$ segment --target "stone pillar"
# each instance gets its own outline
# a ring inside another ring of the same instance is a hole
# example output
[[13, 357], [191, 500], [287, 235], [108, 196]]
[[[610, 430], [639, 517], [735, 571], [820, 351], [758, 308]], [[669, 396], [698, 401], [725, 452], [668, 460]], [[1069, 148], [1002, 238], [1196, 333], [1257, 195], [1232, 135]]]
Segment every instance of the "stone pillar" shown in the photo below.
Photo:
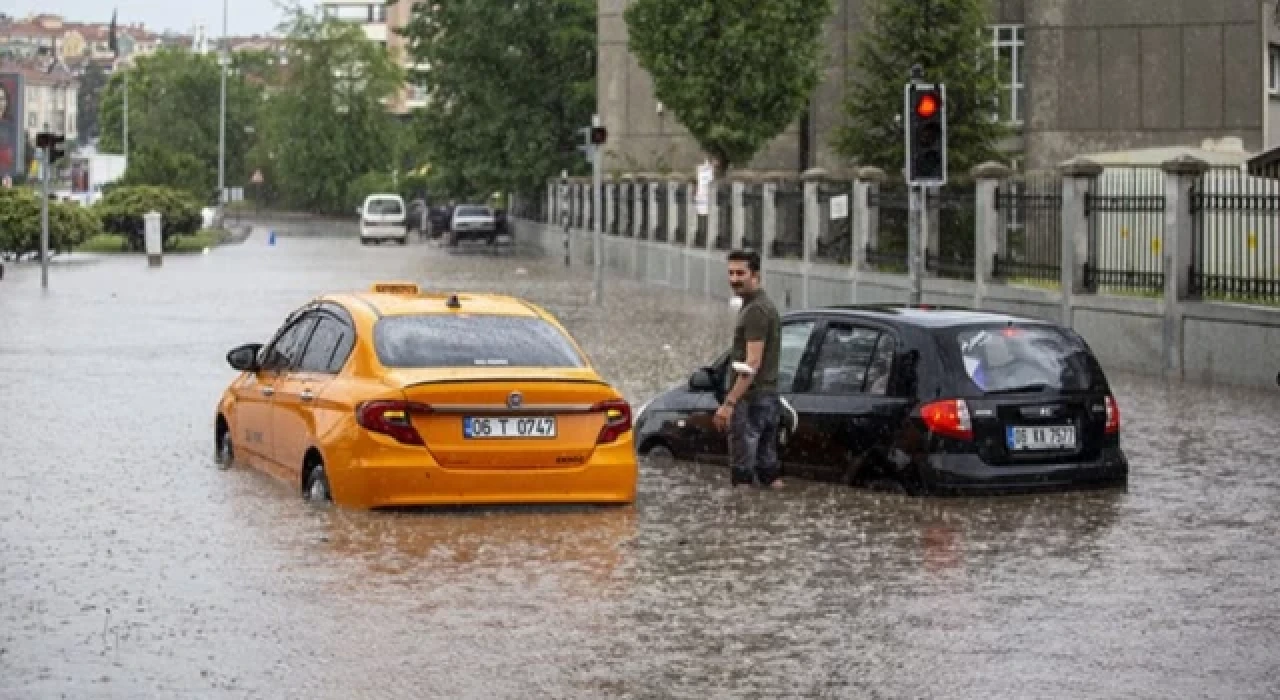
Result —
[[705, 248], [714, 252], [719, 233], [720, 206], [719, 201], [719, 189], [727, 184], [722, 178], [713, 179], [709, 187], [708, 212], [706, 221], [707, 233]]
[[873, 196], [878, 196], [878, 189], [883, 182], [887, 180], [887, 174], [881, 169], [874, 167], [864, 167], [857, 170], [851, 212], [853, 219], [853, 244], [852, 256], [855, 268], [862, 270], [870, 269], [866, 254], [868, 247], [875, 247], [879, 226], [879, 206], [872, 204]]
[[1163, 302], [1163, 369], [1166, 376], [1181, 379], [1184, 375], [1184, 337], [1183, 302], [1189, 298], [1191, 290], [1191, 267], [1194, 259], [1195, 237], [1194, 215], [1191, 200], [1194, 186], [1211, 167], [1206, 161], [1185, 155], [1162, 164], [1165, 175], [1165, 206], [1163, 264], [1165, 279]]
[[828, 172], [821, 168], [812, 168], [802, 174], [803, 182], [803, 203], [804, 208], [802, 258], [803, 262], [808, 263], [812, 261], [817, 241], [821, 231], [821, 224], [820, 219], [822, 212], [819, 201], [819, 187], [828, 177]]
[[612, 180], [611, 176], [602, 177], [602, 203], [603, 225], [603, 230], [606, 236], [612, 227], [612, 223], [617, 215], [616, 206], [613, 202], [613, 195], [616, 185]]
[[983, 308], [989, 287], [994, 281], [994, 258], [1000, 250], [1001, 233], [999, 213], [996, 206], [996, 198], [999, 185], [1013, 174], [1011, 169], [997, 162], [985, 162], [973, 168], [970, 173], [975, 180], [975, 284], [974, 309]]
[[644, 237], [649, 240], [656, 240], [658, 227], [658, 208], [659, 186], [662, 176], [655, 174], [648, 179], [645, 186], [646, 196], [646, 206], [648, 207], [647, 230]]
[[1084, 265], [1088, 263], [1089, 243], [1089, 222], [1085, 212], [1085, 202], [1103, 168], [1095, 162], [1077, 158], [1061, 164], [1059, 170], [1063, 176], [1062, 191], [1061, 233], [1062, 237], [1061, 270], [1062, 303], [1061, 314], [1061, 323], [1069, 327], [1073, 325], [1074, 296], [1087, 292], [1084, 285]]
[[163, 241], [162, 230], [162, 213], [153, 210], [144, 214], [144, 242], [149, 267], [158, 267], [162, 265], [163, 254], [162, 245]]
[[677, 196], [677, 188], [682, 187], [684, 184], [675, 179], [668, 179], [665, 183], [666, 192], [665, 193], [667, 210], [666, 225], [667, 226], [666, 237], [667, 242], [674, 245], [676, 240], [676, 232], [679, 225], [679, 216]]
[[751, 174], [743, 172], [731, 183], [730, 204], [732, 211], [730, 248], [734, 251], [743, 247], [745, 236], [745, 213], [744, 198], [746, 185], [745, 180], [752, 178]]
[[686, 223], [686, 240], [685, 245], [690, 248], [696, 247], [695, 244], [697, 228], [699, 220], [695, 199], [697, 187], [696, 178], [692, 176], [688, 176], [681, 185], [685, 188], [686, 198], [686, 209], [685, 213]]
[[777, 236], [777, 207], [778, 173], [768, 173], [761, 177], [762, 217], [761, 256], [764, 261], [773, 257], [773, 249]]

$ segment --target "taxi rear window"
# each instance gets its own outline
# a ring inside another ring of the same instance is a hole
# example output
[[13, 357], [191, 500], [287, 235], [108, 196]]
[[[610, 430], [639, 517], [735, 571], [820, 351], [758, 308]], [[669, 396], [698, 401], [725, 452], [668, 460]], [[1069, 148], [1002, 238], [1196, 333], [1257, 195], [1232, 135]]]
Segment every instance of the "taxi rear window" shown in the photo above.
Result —
[[491, 367], [580, 368], [585, 363], [561, 331], [541, 318], [488, 315], [462, 316], [423, 314], [385, 317], [376, 323], [374, 333], [375, 350], [383, 366], [399, 368]]

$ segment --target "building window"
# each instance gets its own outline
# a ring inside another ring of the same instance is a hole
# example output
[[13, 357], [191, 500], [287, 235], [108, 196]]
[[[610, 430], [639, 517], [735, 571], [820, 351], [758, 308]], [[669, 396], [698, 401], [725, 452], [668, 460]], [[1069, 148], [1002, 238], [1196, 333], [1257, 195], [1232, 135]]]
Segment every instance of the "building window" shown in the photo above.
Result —
[[998, 110], [995, 116], [998, 120], [1015, 125], [1022, 125], [1025, 115], [1024, 27], [1020, 25], [996, 25], [991, 28], [991, 45], [997, 68], [1000, 85], [1000, 96]]
[[1269, 63], [1268, 68], [1268, 90], [1271, 95], [1280, 97], [1280, 45], [1270, 44], [1268, 52]]

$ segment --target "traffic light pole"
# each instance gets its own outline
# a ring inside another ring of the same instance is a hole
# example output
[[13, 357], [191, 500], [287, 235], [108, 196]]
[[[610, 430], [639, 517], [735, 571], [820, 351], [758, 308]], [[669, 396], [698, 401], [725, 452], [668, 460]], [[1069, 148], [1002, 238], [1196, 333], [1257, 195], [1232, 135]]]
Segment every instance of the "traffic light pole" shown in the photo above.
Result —
[[[603, 254], [602, 247], [604, 243], [603, 226], [603, 203], [601, 161], [602, 146], [593, 144], [591, 153], [592, 159], [592, 197], [593, 241], [592, 245], [593, 253], [593, 279], [594, 287], [593, 297], [595, 305], [599, 306], [603, 304]], [[600, 117], [596, 114], [593, 119], [593, 127], [600, 127]]]
[[48, 289], [49, 267], [49, 198], [51, 162], [50, 157], [50, 147], [42, 148], [41, 165], [42, 192], [41, 201], [41, 223], [40, 250], [42, 273], [42, 289]]
[[923, 297], [924, 259], [923, 250], [927, 225], [927, 187], [913, 184], [910, 188], [908, 252], [909, 305], [916, 306], [921, 305]]

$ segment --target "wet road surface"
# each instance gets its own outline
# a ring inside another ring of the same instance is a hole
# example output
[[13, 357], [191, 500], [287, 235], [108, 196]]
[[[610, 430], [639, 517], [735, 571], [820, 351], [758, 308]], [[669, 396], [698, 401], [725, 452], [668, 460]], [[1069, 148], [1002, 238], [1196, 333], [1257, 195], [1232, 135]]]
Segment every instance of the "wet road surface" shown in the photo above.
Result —
[[232, 373], [223, 356], [235, 344], [266, 339], [290, 310], [323, 290], [366, 287], [374, 279], [411, 279], [432, 287], [514, 292], [546, 305], [566, 322], [604, 373], [637, 404], [677, 381], [728, 340], [730, 314], [726, 305], [610, 279], [604, 311], [586, 305], [591, 282], [524, 251], [450, 253], [424, 244], [363, 248], [352, 240], [284, 238], [273, 249], [259, 236], [192, 258], [171, 256], [155, 271], [139, 257], [109, 257], [84, 265], [54, 265], [49, 293], [40, 292], [38, 267], [10, 267], [0, 293], [0, 698], [780, 697], [1114, 698], [1273, 698], [1280, 694], [1280, 400], [1278, 393], [1168, 386], [1154, 380], [1115, 375], [1132, 469], [1130, 491], [973, 500], [915, 500], [794, 481], [782, 492], [727, 493], [727, 474], [711, 466], [644, 467], [638, 505], [623, 509], [514, 509], [374, 514], [312, 509], [290, 487], [243, 468], [217, 470], [212, 455], [212, 410]]

